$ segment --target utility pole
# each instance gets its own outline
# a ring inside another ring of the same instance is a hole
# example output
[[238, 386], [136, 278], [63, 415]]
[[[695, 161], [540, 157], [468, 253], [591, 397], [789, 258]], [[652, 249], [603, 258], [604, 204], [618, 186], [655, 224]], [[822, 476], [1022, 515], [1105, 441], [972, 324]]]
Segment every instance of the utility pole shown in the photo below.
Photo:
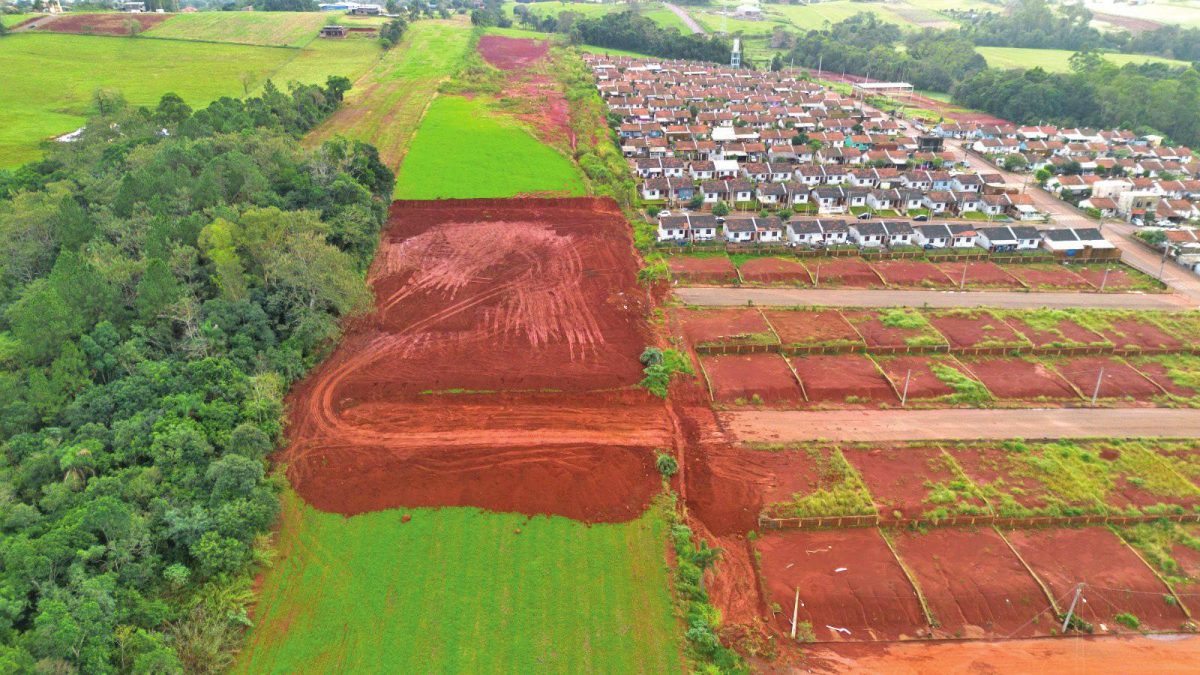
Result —
[[1099, 289], [1100, 292], [1103, 292], [1105, 288], [1107, 278], [1109, 273], [1111, 269], [1110, 267], [1106, 267]]
[[1165, 269], [1165, 263], [1167, 259], [1167, 255], [1170, 247], [1169, 243], [1164, 243], [1164, 249], [1159, 271], [1158, 278], [1161, 282]]
[[794, 606], [792, 621], [791, 639], [795, 639], [797, 634], [798, 618], [799, 592], [799, 587], [796, 586]]
[[906, 406], [907, 391], [908, 391], [911, 375], [911, 369], [909, 369], [906, 374], [902, 395], [902, 407]]
[[1081, 582], [1077, 584], [1074, 596], [1063, 622], [1060, 633], [1065, 634], [1068, 626], [1073, 617], [1073, 613], [1084, 588], [1085, 584]]
[[1092, 397], [1092, 406], [1095, 406], [1097, 401], [1099, 392], [1101, 387], [1104, 370], [1103, 365], [1100, 369], [1097, 380]]
[[968, 261], [964, 261], [964, 267], [962, 275], [960, 282], [960, 290], [965, 289], [965, 283], [970, 262]]
[[815, 280], [815, 287], [819, 287], [820, 279], [820, 275], [821, 265], [819, 262], [816, 269]]

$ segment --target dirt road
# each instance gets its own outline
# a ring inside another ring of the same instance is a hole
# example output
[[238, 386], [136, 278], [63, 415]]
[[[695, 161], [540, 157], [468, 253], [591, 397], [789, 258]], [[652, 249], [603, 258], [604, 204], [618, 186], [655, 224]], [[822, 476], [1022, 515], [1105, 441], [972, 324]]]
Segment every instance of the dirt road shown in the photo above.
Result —
[[1149, 310], [1186, 310], [1198, 304], [1184, 296], [1172, 293], [1156, 294], [1111, 293], [966, 291], [824, 289], [789, 288], [686, 287], [680, 287], [674, 292], [686, 304], [702, 306], [744, 306], [750, 303], [761, 306], [802, 306], [881, 307], [905, 306], [942, 308], [951, 307], [988, 307], [1008, 309], [1070, 308], [1142, 309]]
[[685, 9], [677, 5], [670, 3], [664, 3], [664, 6], [672, 12], [695, 34], [706, 34], [705, 29], [689, 15]]
[[1023, 409], [1001, 410], [957, 409], [951, 410], [819, 411], [757, 410], [718, 413], [721, 424], [740, 441], [772, 443], [836, 439], [842, 441], [877, 441], [980, 439], [1125, 437], [1186, 438], [1200, 437], [1200, 413], [1194, 410], [1149, 408], [1128, 409]]

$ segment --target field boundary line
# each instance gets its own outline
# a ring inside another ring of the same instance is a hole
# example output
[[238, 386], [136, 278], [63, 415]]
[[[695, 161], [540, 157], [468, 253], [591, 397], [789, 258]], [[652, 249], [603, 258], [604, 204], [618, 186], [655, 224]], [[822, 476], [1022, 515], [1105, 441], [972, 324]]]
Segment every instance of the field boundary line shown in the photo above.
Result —
[[1048, 586], [1033, 569], [1010, 541], [999, 528], [993, 525], [993, 529], [1014, 555], [1034, 581], [1040, 587], [1056, 615], [1061, 615], [1062, 611]]
[[912, 587], [930, 629], [934, 629], [940, 625], [929, 606], [924, 594], [913, 573], [907, 564], [901, 557], [893, 544], [889, 535], [881, 527], [876, 529], [883, 540]]

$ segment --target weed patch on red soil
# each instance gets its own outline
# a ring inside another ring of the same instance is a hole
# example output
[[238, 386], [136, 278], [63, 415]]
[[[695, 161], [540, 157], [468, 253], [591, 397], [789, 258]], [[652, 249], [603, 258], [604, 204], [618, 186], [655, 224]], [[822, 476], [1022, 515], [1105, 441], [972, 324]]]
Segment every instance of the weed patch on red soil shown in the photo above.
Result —
[[843, 455], [860, 473], [882, 518], [899, 520], [932, 517], [930, 512], [939, 507], [950, 508], [953, 515], [987, 512], [985, 504], [974, 495], [963, 493], [961, 499], [956, 499], [944, 504], [935, 504], [931, 499], [936, 487], [950, 484], [961, 479], [951, 460], [937, 447], [910, 447], [901, 446], [885, 448], [843, 448]]
[[1171, 395], [1187, 398], [1191, 398], [1200, 395], [1200, 390], [1185, 385], [1175, 381], [1170, 375], [1168, 367], [1163, 361], [1173, 359], [1172, 355], [1157, 357], [1135, 357], [1128, 360], [1130, 364], [1164, 390]]
[[523, 70], [527, 69], [548, 53], [549, 45], [548, 41], [490, 35], [480, 37], [478, 44], [478, 50], [481, 56], [490, 64], [502, 70], [510, 71]]
[[677, 313], [680, 329], [688, 342], [693, 345], [708, 345], [777, 344], [778, 340], [772, 331], [770, 326], [757, 309], [689, 309], [681, 310]]
[[1084, 278], [1059, 265], [1051, 263], [1045, 264], [1012, 265], [1006, 269], [1015, 277], [1032, 289], [1047, 290], [1092, 290], [1096, 288]]
[[1045, 326], [1034, 328], [1029, 322], [1018, 315], [1006, 314], [1003, 319], [1005, 323], [1022, 335], [1034, 345], [1040, 347], [1069, 347], [1098, 345], [1103, 346], [1111, 346], [1111, 342], [1098, 333], [1083, 327], [1074, 322], [1067, 319], [1062, 319], [1056, 322], [1053, 327]]
[[869, 357], [858, 355], [841, 355], [835, 356], [815, 355], [788, 359], [798, 375], [810, 401], [816, 403], [898, 403], [898, 399], [890, 384]]
[[875, 269], [889, 286], [928, 288], [943, 288], [952, 286], [955, 282], [934, 264], [928, 262], [905, 260], [886, 260], [873, 263]]
[[1095, 265], [1087, 267], [1075, 267], [1073, 272], [1090, 283], [1094, 287], [1099, 290], [1103, 282], [1105, 292], [1116, 291], [1128, 291], [1139, 287], [1138, 281], [1132, 274], [1116, 265], [1109, 266]]
[[1025, 287], [1023, 283], [1006, 272], [1004, 267], [991, 262], [953, 262], [935, 263], [952, 281], [956, 287], [963, 282], [964, 277], [963, 273], [966, 269], [965, 287], [977, 289], [1019, 289]]
[[851, 324], [836, 310], [786, 310], [774, 311], [764, 310], [763, 315], [773, 327], [783, 345], [813, 347], [830, 347], [863, 346], [863, 339]]
[[1129, 398], [1141, 401], [1147, 401], [1164, 393], [1161, 389], [1122, 360], [1111, 357], [1073, 357], [1052, 361], [1052, 367], [1086, 396], [1090, 398], [1098, 391], [1099, 398]]
[[897, 391], [904, 391], [907, 377], [907, 400], [935, 399], [954, 395], [956, 391], [936, 376], [930, 366], [937, 364], [952, 368], [966, 374], [954, 358], [946, 356], [898, 356], [894, 357], [874, 356], [872, 357], [890, 380]]
[[940, 346], [946, 346], [947, 342], [925, 319], [921, 314], [911, 309], [895, 308], [889, 310], [871, 311], [873, 310], [841, 311], [842, 315], [860, 333], [868, 348], [906, 348]]
[[1150, 350], [1176, 351], [1184, 346], [1182, 340], [1169, 334], [1161, 328], [1146, 321], [1135, 319], [1118, 319], [1111, 321], [1111, 327], [1100, 331], [1102, 335], [1120, 348], [1136, 348]]
[[[1046, 596], [1012, 551], [994, 530], [987, 528], [975, 530], [944, 528], [932, 530], [924, 534], [900, 531], [893, 533], [893, 542], [898, 554], [914, 575], [939, 626], [938, 634], [958, 638], [978, 638], [990, 636], [1023, 637], [1048, 634], [1054, 623], [1054, 616]], [[1039, 620], [1033, 624], [1029, 620], [1040, 614]]]
[[673, 277], [678, 281], [685, 284], [730, 284], [738, 281], [738, 273], [730, 258], [723, 256], [715, 257], [669, 256], [667, 260], [668, 267]]
[[995, 447], [978, 447], [968, 446], [947, 449], [968, 478], [980, 488], [997, 514], [1004, 517], [1023, 517], [1067, 510], [1075, 512], [1096, 512], [1100, 505], [1093, 499], [1078, 501], [1065, 500], [1051, 492], [1045, 484], [1036, 478], [1027, 461], [1032, 451], [1025, 448], [1010, 449]]
[[350, 324], [336, 352], [295, 389], [289, 399], [291, 445], [279, 456], [299, 494], [319, 509], [347, 514], [404, 506], [469, 505], [501, 511], [558, 514], [591, 522], [628, 520], [642, 512], [659, 488], [651, 450], [672, 438], [660, 403], [634, 386], [642, 377], [638, 356], [649, 339], [646, 297], [638, 285], [628, 226], [612, 200], [579, 199], [446, 200], [396, 203], [369, 278], [376, 294], [376, 311]]
[[804, 264], [813, 279], [816, 286], [823, 287], [867, 288], [884, 288], [885, 284], [869, 263], [857, 258], [822, 258], [813, 260], [805, 260]]
[[803, 400], [801, 389], [783, 357], [777, 354], [755, 354], [751, 355], [726, 355], [701, 357], [701, 362], [712, 388], [714, 400], [726, 403], [737, 402], [743, 404], [748, 402], [781, 403], [795, 403]]
[[61, 15], [38, 27], [38, 32], [45, 31], [80, 34], [119, 36], [127, 36], [131, 34], [131, 22], [137, 22], [139, 32], [146, 31], [171, 18], [172, 14], [143, 13], [139, 14], [121, 13], [71, 13]]
[[956, 311], [934, 312], [927, 315], [928, 320], [955, 348], [1007, 348], [1028, 345], [1027, 341], [996, 315], [983, 310], [960, 310]]
[[1076, 609], [1080, 617], [1093, 625], [1097, 633], [1131, 630], [1116, 621], [1117, 614], [1131, 614], [1137, 618], [1143, 630], [1179, 631], [1187, 619], [1180, 608], [1165, 601], [1168, 589], [1127, 545], [1111, 531], [1103, 527], [1086, 527], [1078, 529], [1054, 529], [1013, 531], [1005, 533], [1016, 549], [1047, 586], [1063, 608], [1069, 604], [1076, 584], [1085, 583], [1084, 591]]
[[769, 601], [778, 605], [781, 610], [775, 614], [775, 625], [781, 632], [790, 633], [792, 612], [797, 589], [800, 595], [799, 622], [809, 622], [816, 639], [824, 641], [861, 641], [896, 639], [927, 635], [929, 629], [915, 592], [878, 530], [871, 527], [837, 531], [793, 531], [768, 534], [756, 542]]
[[750, 283], [804, 285], [811, 285], [812, 281], [808, 271], [804, 266], [795, 260], [775, 257], [753, 257], [741, 264], [739, 268], [743, 281]]
[[1024, 400], [1051, 399], [1055, 400], [1078, 399], [1080, 395], [1066, 380], [1042, 363], [1020, 358], [980, 358], [961, 360], [967, 368], [996, 398]]

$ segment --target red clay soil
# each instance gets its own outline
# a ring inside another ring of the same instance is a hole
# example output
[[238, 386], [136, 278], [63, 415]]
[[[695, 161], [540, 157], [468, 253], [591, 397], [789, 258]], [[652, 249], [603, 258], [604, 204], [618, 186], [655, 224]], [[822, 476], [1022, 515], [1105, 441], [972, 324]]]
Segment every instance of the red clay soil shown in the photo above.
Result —
[[934, 313], [927, 316], [928, 321], [948, 340], [952, 347], [961, 348], [990, 347], [1005, 347], [1025, 344], [1024, 339], [998, 317], [986, 311], [952, 311], [941, 313]]
[[123, 36], [130, 35], [130, 21], [136, 21], [140, 26], [139, 31], [146, 31], [171, 18], [174, 14], [142, 13], [138, 14], [122, 13], [72, 13], [58, 16], [51, 21], [40, 25], [37, 30], [44, 31], [84, 34]]
[[784, 531], [763, 536], [754, 544], [761, 556], [761, 570], [765, 580], [767, 600], [779, 605], [782, 611], [775, 614], [775, 625], [782, 633], [789, 634], [797, 587], [800, 595], [798, 621], [810, 622], [817, 641], [860, 641], [896, 639], [929, 635], [929, 629], [914, 590], [879, 531], [873, 528], [857, 528], [838, 531]]
[[1093, 625], [1097, 633], [1130, 630], [1115, 621], [1116, 614], [1129, 613], [1137, 617], [1143, 630], [1179, 631], [1187, 619], [1180, 608], [1165, 601], [1168, 589], [1123, 541], [1108, 528], [1096, 526], [1076, 529], [1048, 529], [1012, 531], [1005, 534], [1023, 558], [1048, 587], [1063, 609], [1069, 604], [1076, 584], [1085, 583], [1085, 589], [1075, 609], [1081, 618]]
[[[938, 636], [975, 638], [988, 636], [1025, 637], [1049, 634], [1054, 616], [1046, 595], [995, 530], [984, 528], [973, 530], [954, 528], [931, 529], [925, 534], [902, 531], [893, 533], [893, 543], [900, 557], [914, 575], [939, 626]], [[1029, 621], [1035, 616], [1040, 616], [1037, 624]]]
[[881, 319], [881, 312], [873, 310], [842, 310], [842, 316], [852, 324], [862, 336], [868, 348], [907, 348], [910, 344], [908, 340], [918, 338], [927, 338], [937, 333], [925, 328], [912, 329], [885, 325]]
[[743, 281], [751, 283], [801, 285], [812, 285], [812, 280], [807, 269], [801, 264], [793, 259], [789, 259], [774, 257], [755, 257], [745, 261], [739, 268]]
[[1062, 377], [1041, 363], [1020, 358], [988, 358], [981, 357], [960, 360], [975, 378], [982, 382], [995, 397], [1003, 399], [1029, 400], [1042, 398], [1051, 399], [1079, 399], [1079, 394]]
[[941, 450], [935, 447], [890, 447], [886, 448], [843, 448], [843, 455], [860, 473], [882, 518], [886, 520], [897, 518], [910, 519], [919, 517], [936, 507], [927, 501], [930, 490], [926, 483], [944, 483], [959, 478], [952, 470]]
[[[1179, 568], [1173, 576], [1185, 578], [1187, 581], [1177, 581], [1173, 582], [1174, 589], [1184, 605], [1194, 614], [1200, 610], [1200, 551], [1180, 543], [1176, 543], [1171, 546], [1171, 558], [1178, 564]], [[1200, 526], [1179, 524], [1179, 528], [1194, 540], [1200, 540]]]
[[[976, 447], [946, 448], [970, 480], [981, 487], [991, 486], [1001, 493], [1008, 495], [1020, 506], [1032, 510], [1042, 509], [1062, 500], [1052, 494], [1046, 486], [1031, 475], [1027, 467], [1022, 466], [1017, 452], [998, 447]], [[1090, 511], [1095, 511], [1099, 506], [1095, 501], [1067, 504]], [[998, 511], [1001, 507], [1001, 499], [993, 499], [993, 505]]]
[[1011, 274], [1033, 289], [1042, 290], [1092, 290], [1096, 288], [1084, 278], [1063, 267], [1047, 265], [1043, 266], [1021, 265], [1017, 264], [1006, 268]]
[[724, 256], [714, 257], [668, 256], [667, 261], [668, 267], [674, 279], [683, 284], [726, 284], [738, 282], [738, 272], [730, 259]]
[[[1200, 395], [1200, 391], [1176, 383], [1170, 376], [1166, 367], [1160, 361], [1142, 357], [1144, 358], [1131, 358], [1128, 362], [1139, 371], [1168, 393], [1177, 396], [1188, 398]], [[1162, 358], [1170, 359], [1169, 355]]]
[[945, 273], [956, 287], [964, 281], [963, 272], [966, 267], [965, 288], [972, 289], [1016, 289], [1025, 288], [1024, 284], [1014, 277], [1006, 272], [1004, 267], [991, 262], [950, 262], [934, 263], [937, 267]]
[[810, 401], [816, 403], [847, 403], [847, 398], [854, 397], [860, 402], [881, 403], [899, 403], [898, 399], [889, 382], [868, 357], [860, 355], [817, 355], [801, 357], [794, 357], [789, 360], [798, 375]]
[[1111, 321], [1112, 328], [1100, 331], [1104, 336], [1120, 348], [1137, 348], [1151, 350], [1180, 350], [1184, 345], [1183, 341], [1171, 335], [1156, 325], [1136, 319], [1120, 319]]
[[695, 345], [710, 344], [757, 344], [763, 342], [771, 332], [771, 328], [758, 309], [748, 308], [721, 309], [683, 309], [676, 312], [677, 322], [683, 335], [689, 344]]
[[369, 278], [376, 295], [376, 311], [349, 325], [338, 349], [289, 396], [291, 445], [279, 455], [297, 492], [318, 509], [347, 514], [405, 506], [467, 505], [503, 511], [558, 514], [590, 522], [627, 520], [641, 513], [661, 487], [653, 465], [653, 448], [671, 444], [670, 425], [660, 402], [634, 386], [642, 376], [638, 355], [650, 338], [645, 319], [648, 301], [636, 282], [636, 265], [627, 224], [612, 200], [578, 199], [445, 200], [395, 203]]
[[[1164, 393], [1158, 386], [1119, 358], [1111, 357], [1073, 357], [1057, 360], [1052, 363], [1053, 368], [1087, 397], [1091, 397], [1097, 389], [1097, 383], [1100, 379], [1099, 398], [1130, 398], [1140, 401], [1148, 401]], [[1101, 368], [1104, 374], [1101, 379]]]
[[897, 391], [904, 392], [906, 377], [908, 382], [907, 391], [907, 400], [933, 399], [953, 395], [955, 390], [936, 376], [930, 367], [936, 363], [964, 372], [953, 357], [943, 356], [899, 356], [893, 357], [873, 356], [873, 358], [891, 381]]
[[[1118, 509], [1134, 508], [1138, 510], [1165, 504], [1180, 506], [1191, 512], [1200, 502], [1200, 491], [1172, 469], [1180, 463], [1149, 449], [1139, 446], [1099, 445], [1094, 447], [1099, 457], [1099, 462], [1111, 464], [1108, 468], [1113, 484], [1104, 497], [1106, 504]], [[1147, 477], [1116, 464], [1124, 453], [1134, 453], [1132, 459], [1142, 467], [1148, 462], [1162, 463], [1162, 470], [1176, 479], [1173, 486], [1163, 486], [1157, 493], [1152, 489], [1153, 483], [1146, 482]]]
[[1157, 30], [1165, 24], [1148, 19], [1137, 18], [1100, 12], [1093, 12], [1092, 16], [1094, 20], [1106, 23], [1123, 28], [1135, 34], [1142, 32]]
[[576, 139], [570, 125], [570, 109], [561, 88], [554, 79], [544, 74], [534, 72], [533, 67], [547, 56], [549, 41], [495, 36], [483, 36], [479, 41], [477, 48], [482, 57], [492, 65], [510, 74], [505, 89], [506, 95], [513, 99], [537, 102], [532, 111], [516, 114], [519, 118], [534, 127], [539, 137], [552, 144], [563, 142], [573, 150], [576, 146]]
[[513, 38], [491, 35], [485, 35], [479, 39], [478, 50], [481, 56], [490, 64], [502, 70], [510, 71], [523, 70], [527, 69], [548, 53], [549, 41], [520, 38]]
[[764, 403], [795, 403], [803, 400], [803, 394], [794, 376], [783, 357], [777, 354], [754, 354], [746, 355], [701, 356], [702, 365], [712, 388], [714, 400], [725, 403], [732, 403], [741, 398], [743, 403], [752, 401], [756, 397]]
[[907, 260], [884, 260], [873, 263], [874, 268], [882, 277], [888, 285], [901, 287], [934, 288], [950, 287], [956, 283], [934, 264], [928, 262]]
[[869, 263], [859, 258], [821, 258], [802, 261], [814, 280], [814, 284], [821, 287], [864, 288], [884, 288], [885, 284]]
[[1022, 335], [1036, 346], [1042, 347], [1052, 345], [1062, 346], [1103, 345], [1111, 344], [1108, 340], [1098, 333], [1085, 328], [1072, 321], [1064, 319], [1057, 322], [1057, 333], [1052, 331], [1034, 329], [1024, 320], [1010, 316], [1003, 319], [1006, 324]]
[[1098, 289], [1103, 282], [1105, 292], [1114, 291], [1126, 291], [1134, 288], [1136, 283], [1134, 277], [1128, 271], [1121, 269], [1119, 265], [1109, 266], [1106, 277], [1105, 267], [1101, 265], [1073, 268], [1074, 272]]
[[774, 311], [764, 310], [763, 314], [768, 322], [772, 325], [782, 344], [799, 346], [864, 345], [862, 338], [852, 325], [836, 310], [780, 310]]

